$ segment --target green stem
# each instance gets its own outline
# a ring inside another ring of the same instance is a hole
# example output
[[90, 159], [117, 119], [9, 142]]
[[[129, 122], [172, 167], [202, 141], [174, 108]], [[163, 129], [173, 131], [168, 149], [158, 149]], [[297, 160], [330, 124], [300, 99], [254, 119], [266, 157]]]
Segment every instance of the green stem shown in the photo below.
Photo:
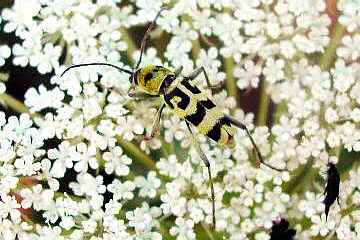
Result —
[[233, 58], [229, 57], [224, 59], [224, 64], [226, 75], [226, 89], [229, 97], [234, 97], [236, 101], [237, 97], [237, 92], [236, 83], [233, 75], [234, 63]]
[[326, 48], [324, 54], [320, 57], [319, 64], [321, 69], [324, 70], [328, 70], [332, 65], [335, 59], [336, 51], [337, 47], [341, 44], [341, 40], [343, 36], [346, 32], [346, 27], [339, 23], [337, 23], [333, 34], [331, 38], [331, 40], [329, 44]]
[[274, 117], [274, 121], [273, 125], [274, 125], [280, 122], [280, 118], [284, 112], [286, 108], [286, 104], [284, 101], [276, 105], [276, 108]]
[[192, 42], [192, 57], [194, 62], [196, 62], [196, 60], [199, 56], [201, 47], [200, 43], [198, 39], [194, 40]]
[[4, 93], [0, 95], [0, 101], [3, 106], [8, 107], [19, 113], [25, 113], [29, 114], [32, 118], [39, 117], [40, 117], [40, 115], [32, 113], [29, 110], [25, 105], [14, 97], [6, 93]]
[[261, 92], [260, 103], [257, 120], [256, 123], [257, 126], [261, 126], [266, 125], [267, 121], [268, 114], [270, 102], [270, 97], [267, 93], [268, 82], [265, 80], [263, 80], [262, 83], [262, 88]]
[[201, 227], [202, 227], [209, 238], [211, 240], [215, 240], [214, 237], [208, 227], [202, 222], [201, 223]]
[[135, 61], [133, 58], [133, 54], [137, 49], [137, 48], [134, 42], [130, 36], [126, 28], [124, 27], [120, 27], [120, 33], [121, 31], [122, 38], [126, 43], [128, 47], [128, 48], [126, 51], [126, 55], [130, 64], [128, 65], [134, 66], [136, 62]]
[[146, 154], [134, 144], [130, 142], [126, 141], [120, 137], [117, 137], [118, 142], [124, 150], [128, 152], [133, 158], [140, 162], [150, 170], [158, 171], [157, 170], [154, 160]]
[[285, 184], [283, 188], [285, 192], [291, 195], [294, 193], [300, 193], [305, 191], [307, 186], [309, 186], [309, 183], [311, 183], [317, 175], [317, 171], [313, 166], [313, 159], [310, 159], [307, 163], [307, 164], [295, 170], [293, 176], [291, 180]]

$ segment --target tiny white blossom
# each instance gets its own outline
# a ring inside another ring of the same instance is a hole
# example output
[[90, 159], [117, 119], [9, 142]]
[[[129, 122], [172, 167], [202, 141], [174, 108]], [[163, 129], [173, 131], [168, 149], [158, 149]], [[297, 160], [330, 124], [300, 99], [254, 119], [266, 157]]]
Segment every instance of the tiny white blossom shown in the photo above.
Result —
[[121, 147], [117, 146], [116, 146], [109, 152], [105, 152], [103, 155], [104, 160], [106, 161], [105, 166], [105, 172], [108, 174], [115, 172], [117, 176], [128, 175], [130, 171], [130, 170], [128, 166], [132, 163], [132, 161], [128, 156], [123, 154], [123, 151]]
[[9, 58], [11, 54], [11, 49], [6, 45], [1, 45], [0, 48], [0, 66], [3, 66], [5, 63], [5, 59]]
[[133, 191], [135, 188], [135, 184], [131, 181], [127, 181], [123, 183], [117, 179], [114, 179], [114, 181], [112, 183], [107, 186], [108, 191], [114, 194], [114, 197], [112, 197], [116, 200], [123, 199], [129, 199], [127, 200], [133, 199], [134, 195]]
[[187, 240], [196, 239], [196, 236], [193, 230], [194, 223], [192, 220], [188, 219], [180, 218], [180, 217], [176, 219], [175, 222], [177, 226], [170, 229], [170, 234], [174, 236], [177, 235], [177, 240]]
[[360, 55], [360, 34], [357, 34], [352, 37], [347, 35], [342, 38], [342, 41], [344, 45], [343, 47], [339, 47], [336, 51], [337, 55], [344, 58], [351, 58], [352, 60], [356, 60]]
[[137, 187], [140, 188], [139, 195], [139, 196], [144, 197], [149, 196], [147, 197], [154, 198], [156, 195], [156, 190], [160, 185], [160, 180], [156, 178], [156, 174], [154, 171], [150, 171], [147, 176], [147, 180], [143, 177], [142, 176], [136, 177], [134, 182]]
[[20, 221], [20, 212], [18, 209], [21, 205], [18, 203], [17, 202], [14, 196], [7, 196], [7, 195], [3, 193], [1, 194], [0, 209], [0, 214], [1, 218], [5, 219], [6, 218], [10, 215], [11, 219], [14, 223], [19, 223]]

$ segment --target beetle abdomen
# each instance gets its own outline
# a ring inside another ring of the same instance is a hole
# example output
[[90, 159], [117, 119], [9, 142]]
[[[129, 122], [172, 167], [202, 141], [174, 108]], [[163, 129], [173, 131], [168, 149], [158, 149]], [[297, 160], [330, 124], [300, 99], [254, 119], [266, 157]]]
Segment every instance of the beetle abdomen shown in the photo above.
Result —
[[221, 146], [226, 146], [231, 148], [235, 146], [233, 135], [235, 131], [230, 122], [225, 117], [219, 108], [208, 98], [206, 94], [200, 91], [193, 83], [186, 79], [183, 79], [178, 85], [164, 95], [164, 101], [172, 110], [174, 114], [192, 124], [198, 129], [200, 133], [205, 135], [215, 141]]

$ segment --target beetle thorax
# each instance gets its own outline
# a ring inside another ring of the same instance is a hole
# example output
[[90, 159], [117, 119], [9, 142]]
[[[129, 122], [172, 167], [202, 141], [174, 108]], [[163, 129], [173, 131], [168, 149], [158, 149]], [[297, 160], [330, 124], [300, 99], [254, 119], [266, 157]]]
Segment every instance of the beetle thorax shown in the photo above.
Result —
[[172, 74], [172, 71], [162, 66], [148, 65], [136, 71], [136, 73], [134, 79], [135, 84], [139, 86], [143, 91], [151, 95], [159, 95], [160, 93], [160, 89], [161, 85], [167, 76]]

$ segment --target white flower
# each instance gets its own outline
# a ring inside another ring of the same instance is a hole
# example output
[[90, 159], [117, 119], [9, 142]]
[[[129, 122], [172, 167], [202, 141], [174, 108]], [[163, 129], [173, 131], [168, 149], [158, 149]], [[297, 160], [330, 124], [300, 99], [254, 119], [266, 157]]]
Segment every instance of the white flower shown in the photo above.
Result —
[[319, 234], [322, 236], [326, 236], [335, 226], [335, 221], [331, 219], [326, 220], [325, 218], [325, 214], [322, 214], [321, 217], [318, 215], [312, 216], [311, 219], [312, 223], [313, 223], [311, 227], [311, 234], [314, 236], [318, 236]]
[[83, 228], [84, 232], [89, 233], [94, 233], [96, 231], [97, 223], [96, 221], [92, 219], [87, 219], [89, 220], [82, 221], [81, 224]]
[[34, 123], [30, 120], [30, 116], [26, 114], [22, 114], [19, 118], [12, 116], [8, 118], [8, 123], [4, 126], [3, 131], [5, 136], [10, 140], [12, 140], [16, 142], [20, 142], [23, 138], [24, 140], [25, 132], [26, 132], [32, 128], [30, 128], [33, 124]]
[[127, 181], [123, 183], [117, 179], [114, 179], [112, 183], [107, 186], [108, 191], [114, 194], [113, 198], [114, 200], [125, 199], [129, 199], [127, 200], [133, 199], [134, 195], [133, 191], [135, 188], [135, 184], [131, 181]]
[[58, 226], [50, 227], [52, 226], [43, 226], [37, 225], [36, 227], [36, 231], [38, 234], [39, 240], [53, 240], [51, 239], [63, 240], [65, 239], [64, 236], [61, 236], [61, 228]]
[[19, 2], [15, 2], [13, 7], [11, 8], [13, 9], [4, 9], [1, 14], [4, 20], [5, 20], [9, 21], [5, 24], [4, 29], [5, 32], [12, 32], [16, 30], [16, 35], [20, 35], [25, 28], [30, 28], [36, 24], [34, 20], [32, 18], [38, 14], [41, 8], [41, 7], [40, 3], [36, 0], [31, 0], [24, 3]]
[[[221, 63], [218, 59], [218, 50], [214, 47], [210, 47], [208, 51], [207, 52], [201, 48], [198, 59], [196, 61], [196, 65], [199, 67], [204, 67], [209, 77], [210, 76], [211, 76], [209, 80], [210, 80], [210, 84], [215, 85], [217, 84], [220, 79], [218, 78], [222, 75], [220, 74], [219, 74], [218, 70], [221, 65]], [[204, 74], [202, 74], [197, 78], [201, 82], [203, 86], [207, 86]]]
[[355, 80], [356, 67], [353, 65], [346, 66], [344, 60], [342, 59], [338, 59], [335, 63], [335, 68], [330, 70], [330, 71], [333, 76], [334, 80], [334, 86], [338, 91], [343, 92], [347, 91], [354, 82]]
[[89, 121], [102, 113], [102, 109], [97, 98], [93, 97], [90, 98], [83, 101], [83, 103], [84, 105], [82, 109], [83, 111], [84, 117], [86, 121]]
[[59, 46], [53, 46], [53, 45], [49, 43], [47, 44], [46, 44], [41, 52], [40, 51], [36, 54], [31, 57], [29, 62], [31, 66], [36, 66], [40, 74], [45, 74], [50, 72], [54, 69], [52, 68], [57, 68], [59, 67], [59, 63], [58, 61], [61, 54], [62, 48]]
[[14, 163], [14, 165], [16, 169], [16, 174], [27, 176], [30, 176], [36, 174], [37, 171], [40, 170], [41, 166], [41, 163], [39, 162], [34, 162], [35, 158], [32, 156], [27, 155], [20, 158], [17, 158]]
[[161, 195], [160, 198], [163, 203], [159, 206], [163, 209], [164, 214], [168, 214], [171, 213], [177, 216], [183, 216], [185, 212], [185, 208], [186, 200], [185, 198], [180, 196], [180, 191], [173, 185], [177, 184], [175, 183], [171, 184], [167, 184], [166, 187], [168, 191], [167, 192], [167, 193]]
[[39, 135], [33, 134], [26, 134], [20, 144], [16, 153], [19, 157], [23, 157], [28, 156], [26, 157], [32, 156], [36, 158], [41, 156], [45, 154], [46, 151], [40, 148], [44, 146], [44, 140], [40, 134]]
[[360, 9], [359, 5], [357, 1], [349, 1], [343, 0], [337, 5], [338, 9], [344, 13], [339, 16], [339, 22], [345, 26], [349, 32], [352, 32], [360, 26]]
[[158, 168], [160, 173], [166, 175], [171, 176], [169, 177], [175, 178], [179, 175], [180, 171], [180, 165], [177, 161], [177, 159], [176, 155], [170, 155], [167, 159], [161, 158], [160, 159], [156, 164], [157, 168]]
[[249, 87], [253, 87], [254, 88], [258, 87], [259, 81], [259, 77], [262, 71], [262, 67], [258, 64], [255, 65], [253, 61], [247, 60], [246, 60], [244, 64], [244, 68], [235, 68], [234, 71], [234, 76], [240, 79], [238, 80], [237, 81], [237, 86], [241, 89], [245, 89]]
[[123, 117], [121, 117], [117, 119], [117, 125], [115, 129], [116, 133], [122, 136], [123, 136], [124, 139], [129, 141], [133, 140], [135, 136], [134, 133], [137, 134], [142, 134], [144, 131], [144, 129], [142, 125], [138, 123], [136, 119], [132, 116], [129, 116], [125, 118]]
[[188, 22], [181, 22], [180, 26], [174, 26], [174, 28], [172, 28], [172, 32], [174, 35], [168, 45], [169, 47], [171, 46], [186, 52], [189, 52], [192, 46], [191, 41], [196, 39], [198, 38], [198, 34], [194, 30], [190, 28], [190, 26]]
[[269, 83], [273, 84], [278, 81], [283, 79], [284, 77], [284, 71], [285, 63], [283, 59], [277, 59], [276, 62], [273, 58], [269, 58], [268, 60], [267, 58], [266, 64], [263, 70], [263, 73], [266, 77], [267, 81], [269, 81]]
[[6, 45], [1, 45], [0, 48], [0, 66], [3, 66], [5, 63], [5, 59], [9, 58], [11, 54], [11, 49]]
[[316, 196], [314, 193], [310, 192], [307, 191], [305, 194], [305, 199], [301, 200], [299, 204], [298, 203], [299, 210], [305, 212], [305, 216], [309, 218], [313, 217], [322, 212], [323, 212], [324, 208], [324, 206], [322, 202], [323, 198], [324, 197], [318, 194]]
[[292, 40], [295, 44], [298, 49], [299, 50], [305, 53], [311, 53], [315, 52], [316, 48], [316, 47], [309, 39], [304, 36], [297, 34], [292, 39]]
[[38, 91], [34, 88], [30, 88], [25, 94], [25, 104], [30, 107], [30, 111], [33, 112], [38, 112], [46, 108], [53, 108], [57, 109], [63, 106], [64, 92], [60, 91], [61, 90], [57, 87], [51, 90], [47, 90], [44, 85], [40, 85], [38, 89]]
[[103, 177], [101, 176], [94, 177], [92, 176], [88, 173], [81, 173], [77, 175], [77, 182], [70, 182], [69, 187], [73, 189], [74, 193], [79, 196], [83, 195], [90, 196], [91, 196], [104, 193], [106, 189], [106, 187], [103, 183]]
[[360, 55], [360, 34], [357, 34], [352, 37], [348, 35], [343, 37], [342, 40], [342, 41], [344, 45], [343, 47], [339, 47], [336, 51], [337, 55], [346, 59], [347, 58], [351, 58], [352, 60], [356, 60]]
[[177, 226], [170, 229], [170, 234], [174, 236], [177, 235], [177, 240], [187, 240], [196, 239], [196, 237], [195, 233], [193, 229], [194, 223], [192, 220], [188, 219], [187, 220], [183, 218], [178, 217], [175, 221], [175, 222]]
[[109, 152], [105, 152], [103, 155], [104, 160], [106, 161], [105, 166], [105, 172], [108, 174], [115, 172], [115, 174], [119, 176], [123, 176], [128, 175], [130, 171], [128, 165], [129, 165], [133, 162], [132, 161], [128, 156], [123, 154], [123, 151], [121, 147], [117, 146], [116, 146]]
[[74, 161], [78, 162], [74, 165], [75, 172], [85, 172], [88, 170], [88, 166], [89, 166], [93, 169], [95, 169], [99, 166], [98, 161], [96, 157], [96, 149], [92, 147], [88, 147], [85, 143], [79, 143], [76, 147], [77, 153], [76, 151], [75, 156], [73, 156]]
[[59, 178], [63, 177], [66, 171], [66, 168], [72, 168], [73, 166], [73, 161], [75, 157], [76, 159], [76, 147], [74, 146], [70, 146], [70, 142], [65, 141], [58, 145], [59, 150], [57, 149], [49, 149], [47, 154], [49, 158], [55, 161], [51, 170], [51, 173], [54, 177]]
[[146, 229], [151, 229], [153, 222], [152, 216], [146, 207], [146, 205], [144, 205], [144, 206], [140, 208], [136, 208], [134, 211], [130, 211], [126, 212], [126, 217], [129, 221], [129, 226], [133, 227], [137, 230], [135, 231], [143, 231]]
[[156, 189], [160, 187], [160, 180], [156, 178], [156, 174], [154, 171], [150, 171], [147, 176], [147, 180], [143, 177], [142, 176], [136, 177], [134, 182], [137, 187], [140, 188], [139, 195], [140, 197], [144, 197], [149, 196], [147, 197], [154, 198], [156, 195]]
[[0, 209], [0, 214], [1, 218], [5, 219], [6, 218], [10, 215], [11, 219], [14, 223], [19, 223], [20, 221], [20, 212], [18, 209], [21, 205], [16, 201], [15, 196], [8, 196], [3, 193], [1, 194]]

